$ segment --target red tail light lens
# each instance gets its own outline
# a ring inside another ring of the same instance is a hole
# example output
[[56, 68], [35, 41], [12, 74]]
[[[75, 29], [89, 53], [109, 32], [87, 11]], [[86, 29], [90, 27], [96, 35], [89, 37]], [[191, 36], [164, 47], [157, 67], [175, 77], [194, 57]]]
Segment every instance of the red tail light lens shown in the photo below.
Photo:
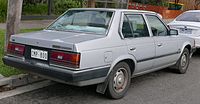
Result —
[[7, 49], [7, 53], [13, 55], [19, 56], [23, 56], [24, 54], [25, 49], [25, 45], [17, 44], [13, 43], [9, 43]]
[[80, 54], [78, 53], [72, 53], [57, 51], [52, 51], [51, 53], [50, 60], [52, 64], [60, 65], [63, 66], [75, 68], [79, 68], [80, 60]]

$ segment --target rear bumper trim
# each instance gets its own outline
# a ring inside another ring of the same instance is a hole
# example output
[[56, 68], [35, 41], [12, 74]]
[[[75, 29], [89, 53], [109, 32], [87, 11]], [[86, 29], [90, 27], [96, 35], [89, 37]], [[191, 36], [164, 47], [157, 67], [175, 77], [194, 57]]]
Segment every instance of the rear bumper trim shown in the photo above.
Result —
[[[110, 67], [95, 68], [94, 70], [92, 69], [88, 69], [77, 71], [70, 70], [56, 67], [47, 65], [45, 64], [40, 64], [32, 62], [24, 61], [20, 59], [8, 56], [4, 56], [3, 59], [4, 64], [27, 71], [31, 73], [34, 73], [40, 76], [46, 77], [46, 78], [68, 84], [80, 86], [84, 85], [101, 83], [106, 77], [110, 68]], [[94, 82], [91, 82], [92, 80]], [[100, 79], [102, 80], [97, 80]], [[88, 82], [89, 80], [90, 82]]]

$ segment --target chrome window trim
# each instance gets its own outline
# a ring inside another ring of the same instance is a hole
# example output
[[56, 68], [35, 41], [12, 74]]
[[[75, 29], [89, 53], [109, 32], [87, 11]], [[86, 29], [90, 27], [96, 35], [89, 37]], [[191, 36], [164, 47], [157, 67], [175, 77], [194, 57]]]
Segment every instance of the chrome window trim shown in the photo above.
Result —
[[[147, 38], [152, 37], [152, 35], [150, 29], [148, 25], [149, 25], [147, 21], [146, 22], [146, 18], [144, 14], [145, 13], [140, 12], [136, 13], [138, 12], [129, 12], [129, 10], [126, 14], [125, 12], [127, 11], [122, 11], [124, 12], [121, 12], [120, 18], [119, 29], [119, 31], [118, 29], [121, 38], [124, 39], [138, 39], [139, 38], [139, 39], [143, 38]], [[147, 27], [147, 29], [149, 33], [149, 37], [141, 37], [136, 38], [132, 37], [128, 38], [124, 38], [124, 36], [122, 32], [123, 20], [125, 15], [141, 15], [143, 19], [145, 24]]]
[[[160, 17], [155, 14], [144, 14], [146, 18], [150, 31], [152, 35], [152, 37], [167, 37], [168, 36], [169, 37], [170, 36], [168, 32], [170, 30], [167, 26], [166, 23], [165, 23], [159, 18]], [[157, 17], [159, 21], [163, 24], [167, 31], [167, 35], [165, 36], [154, 36], [151, 30], [148, 18], [146, 17], [148, 16], [152, 16]]]

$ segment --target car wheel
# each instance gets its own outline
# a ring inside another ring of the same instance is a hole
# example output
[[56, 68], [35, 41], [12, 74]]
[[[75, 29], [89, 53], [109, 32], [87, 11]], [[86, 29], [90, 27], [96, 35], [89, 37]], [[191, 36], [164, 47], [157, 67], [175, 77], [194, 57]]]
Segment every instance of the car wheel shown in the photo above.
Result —
[[121, 62], [117, 64], [113, 69], [109, 76], [109, 80], [107, 88], [106, 93], [108, 96], [109, 97], [115, 99], [119, 99], [123, 97], [126, 93], [130, 85], [131, 81], [131, 73], [130, 68], [128, 64], [124, 62]]
[[190, 59], [190, 55], [188, 54], [190, 54], [188, 49], [186, 48], [185, 48], [181, 56], [178, 61], [176, 66], [178, 67], [176, 68], [178, 73], [182, 74], [186, 73], [186, 72], [188, 68]]

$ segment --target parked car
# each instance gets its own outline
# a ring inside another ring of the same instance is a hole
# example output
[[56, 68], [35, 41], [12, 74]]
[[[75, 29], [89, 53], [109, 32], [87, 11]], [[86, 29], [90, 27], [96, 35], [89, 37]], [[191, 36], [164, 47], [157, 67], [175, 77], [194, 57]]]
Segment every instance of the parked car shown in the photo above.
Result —
[[97, 84], [97, 92], [104, 94], [105, 92], [110, 97], [116, 99], [122, 98], [128, 90], [131, 83], [131, 78], [137, 76], [148, 73], [168, 67], [173, 66], [178, 73], [185, 73], [188, 69], [190, 58], [193, 52], [194, 46], [194, 40], [188, 37], [179, 35], [177, 30], [169, 29], [161, 19], [157, 13], [145, 11], [118, 9], [85, 9], [70, 9], [44, 30], [38, 32], [26, 33], [11, 36], [10, 42], [8, 45], [7, 54], [4, 56], [3, 61], [6, 65], [12, 66], [44, 77], [59, 82], [77, 86], [84, 86]]
[[191, 10], [187, 11], [183, 13], [172, 21], [172, 22], [167, 25], [169, 25], [171, 29], [176, 29], [178, 30], [180, 35], [184, 35], [192, 38], [195, 39], [195, 44], [197, 48], [200, 48], [200, 10]]

